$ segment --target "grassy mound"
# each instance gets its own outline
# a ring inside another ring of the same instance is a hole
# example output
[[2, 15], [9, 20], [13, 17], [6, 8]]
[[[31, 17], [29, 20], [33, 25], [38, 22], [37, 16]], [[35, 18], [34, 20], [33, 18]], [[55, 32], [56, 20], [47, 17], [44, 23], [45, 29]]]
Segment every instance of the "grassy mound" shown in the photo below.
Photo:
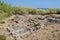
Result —
[[12, 6], [0, 1], [0, 20], [4, 19], [11, 16], [11, 15], [15, 14], [26, 15], [31, 14], [35, 15], [39, 15], [43, 14], [41, 15], [52, 14], [60, 14], [60, 9], [56, 8], [53, 8], [43, 9], [31, 8], [18, 7], [14, 6], [16, 7], [12, 7]]

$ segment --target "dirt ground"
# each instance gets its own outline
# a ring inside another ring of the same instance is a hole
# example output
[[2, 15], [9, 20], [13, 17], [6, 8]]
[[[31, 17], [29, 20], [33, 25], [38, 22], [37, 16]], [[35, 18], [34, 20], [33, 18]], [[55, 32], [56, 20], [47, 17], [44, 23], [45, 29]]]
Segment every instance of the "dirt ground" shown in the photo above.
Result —
[[5, 20], [4, 19], [5, 23], [4, 24], [0, 24], [0, 35], [2, 35], [6, 36], [6, 40], [14, 40], [14, 39], [7, 30], [7, 21], [9, 18]]
[[[53, 27], [51, 26], [50, 28], [49, 26], [41, 29], [36, 32], [35, 32], [27, 37], [26, 38], [25, 40], [28, 40], [26, 39], [31, 40], [60, 40], [60, 27], [59, 28], [60, 24], [58, 27], [57, 25]], [[58, 30], [59, 30], [59, 31], [55, 31]]]

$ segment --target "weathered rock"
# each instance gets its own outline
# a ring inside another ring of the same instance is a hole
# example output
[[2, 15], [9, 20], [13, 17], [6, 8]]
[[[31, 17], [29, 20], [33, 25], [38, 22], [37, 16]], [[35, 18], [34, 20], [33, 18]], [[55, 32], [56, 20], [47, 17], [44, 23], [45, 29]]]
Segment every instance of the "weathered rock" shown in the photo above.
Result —
[[60, 20], [59, 17], [56, 17], [49, 15], [47, 16], [46, 16], [45, 20], [46, 18], [45, 22], [46, 20], [45, 24], [48, 25], [59, 24], [60, 24]]
[[[16, 15], [14, 18], [10, 19], [8, 27], [9, 32], [12, 33], [15, 38], [16, 36], [16, 39], [18, 40], [20, 38], [24, 38], [22, 39], [24, 40], [25, 37], [23, 36], [30, 35], [32, 33], [37, 32], [37, 30], [41, 30], [39, 29], [46, 27], [44, 26], [49, 26], [55, 24], [60, 24], [60, 16], [55, 16], [51, 15], [53, 16], [49, 15], [43, 15], [45, 16], [39, 15], [29, 15], [31, 16], [27, 15], [29, 16]], [[19, 38], [17, 39], [18, 36]], [[58, 31], [57, 29], [56, 31]], [[36, 40], [37, 40], [37, 39], [36, 38]]]

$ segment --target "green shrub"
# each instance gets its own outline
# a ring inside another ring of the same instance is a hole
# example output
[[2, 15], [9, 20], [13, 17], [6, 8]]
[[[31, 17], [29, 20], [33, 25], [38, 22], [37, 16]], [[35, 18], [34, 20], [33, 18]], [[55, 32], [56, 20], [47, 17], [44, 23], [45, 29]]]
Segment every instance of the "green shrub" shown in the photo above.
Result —
[[40, 23], [39, 22], [35, 22], [33, 26], [36, 27], [36, 26], [40, 26]]
[[20, 14], [21, 15], [28, 14], [28, 10], [27, 12], [26, 8], [20, 7], [15, 7], [14, 10], [14, 14]]
[[7, 17], [11, 16], [13, 14], [14, 10], [15, 9], [11, 6], [5, 3], [0, 1], [0, 20], [5, 19]]

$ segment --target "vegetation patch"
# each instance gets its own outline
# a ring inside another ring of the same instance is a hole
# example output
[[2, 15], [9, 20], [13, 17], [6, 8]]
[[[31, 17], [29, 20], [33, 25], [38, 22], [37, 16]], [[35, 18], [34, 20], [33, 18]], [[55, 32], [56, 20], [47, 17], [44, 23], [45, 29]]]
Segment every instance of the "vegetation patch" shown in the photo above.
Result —
[[0, 40], [6, 40], [6, 37], [4, 35], [0, 35]]
[[39, 26], [40, 26], [40, 23], [36, 22], [35, 24], [34, 22], [34, 27]]
[[41, 10], [43, 9], [31, 8], [18, 7], [14, 6], [12, 8], [12, 6], [5, 3], [1, 1], [0, 2], [0, 20], [4, 19], [8, 17], [9, 17], [14, 14], [25, 15], [31, 14], [34, 15], [40, 15], [53, 14], [60, 14], [60, 9], [56, 8], [50, 8]]

